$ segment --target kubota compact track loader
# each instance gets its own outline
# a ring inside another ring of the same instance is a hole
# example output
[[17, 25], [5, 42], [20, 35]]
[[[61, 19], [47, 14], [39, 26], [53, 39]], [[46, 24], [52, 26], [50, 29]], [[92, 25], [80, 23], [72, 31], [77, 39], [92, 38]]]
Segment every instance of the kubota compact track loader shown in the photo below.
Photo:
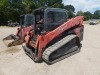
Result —
[[33, 17], [35, 17], [31, 14], [24, 14], [26, 15], [21, 15], [20, 18], [20, 26], [21, 24], [20, 28], [17, 28], [17, 30], [16, 35], [12, 34], [8, 36], [3, 39], [4, 43], [8, 46], [6, 47], [9, 47], [22, 44], [23, 43], [27, 32], [33, 29], [33, 24], [32, 26], [33, 22], [32, 24], [33, 20]]
[[[38, 8], [40, 9], [36, 9], [33, 13], [35, 17], [33, 18], [35, 18], [33, 24], [34, 22], [33, 26], [34, 24], [34, 29], [33, 31], [29, 31], [27, 34], [26, 39], [25, 38], [26, 43], [23, 44], [23, 47], [26, 54], [32, 59], [36, 62], [41, 62], [39, 61], [43, 60], [49, 64], [52, 64], [56, 62], [72, 55], [79, 52], [81, 48], [82, 44], [81, 46], [81, 42], [83, 39], [83, 33], [84, 29], [83, 22], [84, 17], [82, 16], [78, 16], [69, 20], [68, 19], [68, 15], [66, 10], [65, 9], [55, 8]], [[38, 23], [38, 19], [39, 21], [41, 18], [42, 22], [40, 23]], [[39, 17], [41, 16], [42, 18]]]

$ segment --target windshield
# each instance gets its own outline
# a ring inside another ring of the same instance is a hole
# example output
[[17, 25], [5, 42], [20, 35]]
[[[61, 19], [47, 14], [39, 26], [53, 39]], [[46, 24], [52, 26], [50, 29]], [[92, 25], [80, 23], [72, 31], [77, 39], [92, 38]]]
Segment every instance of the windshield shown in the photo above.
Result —
[[26, 26], [29, 26], [33, 24], [34, 19], [33, 15], [27, 15], [26, 18]]
[[67, 21], [67, 14], [65, 12], [59, 11], [49, 11], [47, 14], [46, 24], [45, 28], [46, 26], [46, 30], [52, 30], [56, 28], [62, 24]]
[[60, 22], [60, 24], [63, 23], [67, 20], [67, 17], [66, 13], [62, 12], [50, 11], [49, 11], [47, 15], [47, 23], [51, 25], [52, 24], [57, 24], [57, 26]]
[[31, 26], [33, 23], [34, 19], [33, 15], [24, 15], [20, 17], [20, 25], [23, 27]]

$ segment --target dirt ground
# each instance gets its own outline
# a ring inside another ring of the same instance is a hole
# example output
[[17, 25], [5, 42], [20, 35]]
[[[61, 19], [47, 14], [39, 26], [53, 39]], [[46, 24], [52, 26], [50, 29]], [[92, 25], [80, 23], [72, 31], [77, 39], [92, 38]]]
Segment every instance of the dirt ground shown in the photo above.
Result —
[[26, 55], [25, 54], [23, 50], [21, 45], [9, 48], [6, 47], [2, 41], [3, 38], [8, 35], [12, 33], [15, 33], [16, 28], [0, 28], [0, 75], [100, 75], [100, 24], [96, 25], [87, 25], [85, 24], [84, 36], [84, 40], [82, 42], [82, 47], [81, 52], [78, 53], [61, 61], [56, 63], [52, 65], [47, 65], [45, 62], [41, 63], [35, 63]]

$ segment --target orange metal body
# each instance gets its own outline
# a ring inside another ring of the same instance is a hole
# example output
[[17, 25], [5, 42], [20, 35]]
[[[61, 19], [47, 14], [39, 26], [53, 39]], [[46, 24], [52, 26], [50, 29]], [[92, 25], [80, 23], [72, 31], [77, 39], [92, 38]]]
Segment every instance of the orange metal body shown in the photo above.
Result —
[[[34, 42], [33, 44], [31, 40], [28, 39], [31, 37], [29, 34], [27, 34], [26, 39], [26, 43], [27, 43], [33, 47], [34, 48], [38, 50], [38, 59], [41, 59], [42, 58], [42, 54], [46, 47], [48, 43], [49, 43], [54, 39], [60, 35], [62, 33], [68, 29], [72, 28], [73, 27], [78, 25], [80, 28], [82, 26], [84, 17], [82, 16], [78, 16], [76, 17], [71, 19], [61, 25], [52, 31], [48, 32], [44, 35], [38, 35], [37, 38], [35, 45]], [[78, 37], [79, 35], [80, 37], [80, 29], [76, 29], [74, 30]]]
[[[33, 25], [30, 26], [21, 28], [18, 28], [16, 34], [18, 36], [24, 41], [25, 37], [27, 33], [28, 32], [33, 29]], [[21, 31], [21, 36], [20, 34]]]

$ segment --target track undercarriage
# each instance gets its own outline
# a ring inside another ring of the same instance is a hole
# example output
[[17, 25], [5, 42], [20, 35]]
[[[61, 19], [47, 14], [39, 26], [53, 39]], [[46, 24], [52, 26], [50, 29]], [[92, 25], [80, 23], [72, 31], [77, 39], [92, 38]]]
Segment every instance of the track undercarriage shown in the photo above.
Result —
[[[48, 64], [52, 64], [61, 60], [72, 55], [77, 53], [80, 52], [81, 46], [81, 44], [77, 36], [72, 34], [70, 35], [68, 35], [59, 41], [52, 45], [46, 48], [44, 52], [43, 51], [42, 59]], [[25, 52], [30, 58], [36, 62], [40, 62], [40, 59], [39, 61], [35, 52], [35, 50], [34, 50], [30, 47], [29, 49], [29, 45], [27, 48], [27, 45], [24, 45], [23, 47]]]

